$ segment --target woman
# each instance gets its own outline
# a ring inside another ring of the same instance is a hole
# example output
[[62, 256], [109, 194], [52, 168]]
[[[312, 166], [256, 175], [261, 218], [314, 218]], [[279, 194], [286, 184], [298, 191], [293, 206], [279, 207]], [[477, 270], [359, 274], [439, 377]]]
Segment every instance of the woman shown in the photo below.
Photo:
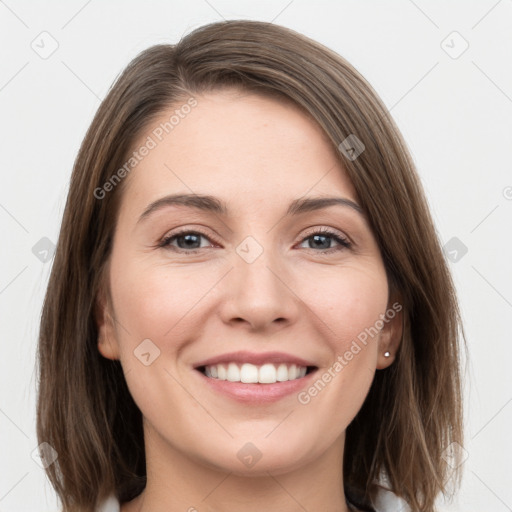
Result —
[[119, 77], [98, 110], [77, 157], [42, 316], [39, 351], [40, 377], [37, 424], [39, 441], [55, 451], [46, 471], [67, 512], [103, 510], [137, 511], [398, 510], [384, 501], [395, 494], [407, 510], [431, 512], [458, 465], [446, 459], [462, 441], [462, 414], [459, 369], [459, 313], [454, 288], [414, 166], [398, 130], [378, 96], [360, 74], [336, 53], [284, 27], [253, 21], [228, 21], [200, 27], [175, 45], [154, 45], [136, 58]]

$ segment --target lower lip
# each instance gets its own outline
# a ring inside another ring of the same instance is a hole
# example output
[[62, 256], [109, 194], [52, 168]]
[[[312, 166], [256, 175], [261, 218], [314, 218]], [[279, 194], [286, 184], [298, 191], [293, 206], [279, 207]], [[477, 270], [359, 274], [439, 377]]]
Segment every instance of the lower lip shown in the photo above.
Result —
[[290, 395], [299, 393], [305, 386], [309, 384], [316, 372], [315, 370], [300, 378], [289, 381], [266, 384], [256, 383], [250, 384], [239, 382], [232, 382], [208, 377], [198, 370], [195, 370], [210, 388], [217, 392], [225, 395], [240, 402], [254, 404], [263, 403], [271, 403]]

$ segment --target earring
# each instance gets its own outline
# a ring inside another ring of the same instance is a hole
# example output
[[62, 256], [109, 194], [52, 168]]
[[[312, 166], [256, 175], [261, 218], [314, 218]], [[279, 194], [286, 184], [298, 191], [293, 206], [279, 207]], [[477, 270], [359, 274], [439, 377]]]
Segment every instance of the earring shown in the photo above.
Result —
[[390, 353], [391, 352], [387, 351], [384, 353], [384, 357], [386, 357], [386, 358], [390, 357]]

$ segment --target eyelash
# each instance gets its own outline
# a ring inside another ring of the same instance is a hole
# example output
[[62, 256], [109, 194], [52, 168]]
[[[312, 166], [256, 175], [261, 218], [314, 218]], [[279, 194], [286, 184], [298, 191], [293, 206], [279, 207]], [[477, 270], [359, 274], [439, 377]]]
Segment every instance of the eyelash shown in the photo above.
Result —
[[[321, 228], [314, 231], [303, 238], [300, 243], [301, 243], [317, 235], [327, 236], [332, 238], [340, 245], [337, 247], [333, 247], [323, 250], [316, 250], [312, 248], [307, 248], [313, 251], [325, 254], [345, 249], [349, 249], [353, 246], [349, 241], [338, 233], [326, 228]], [[167, 248], [180, 253], [194, 254], [205, 248], [194, 249], [188, 250], [174, 247], [170, 245], [173, 240], [178, 238], [181, 236], [189, 234], [199, 235], [213, 242], [218, 243], [214, 238], [200, 231], [188, 230], [183, 230], [164, 237], [158, 245], [161, 248]]]

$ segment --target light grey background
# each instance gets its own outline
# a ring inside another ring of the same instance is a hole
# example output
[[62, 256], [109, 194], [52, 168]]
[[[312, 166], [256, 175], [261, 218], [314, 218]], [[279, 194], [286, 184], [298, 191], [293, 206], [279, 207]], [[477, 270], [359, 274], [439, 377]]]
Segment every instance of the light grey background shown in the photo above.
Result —
[[512, 510], [511, 475], [512, 389], [510, 319], [512, 315], [511, 225], [512, 213], [512, 165], [510, 155], [512, 127], [512, 0], [453, 1], [399, 0], [383, 2], [274, 0], [268, 1], [201, 0], [132, 2], [88, 0], [32, 2], [0, 0], [0, 170], [1, 176], [0, 199], [0, 337], [0, 511], [57, 511], [57, 502], [43, 472], [30, 455], [38, 445], [35, 434], [35, 355], [40, 311], [51, 263], [51, 253], [44, 252], [56, 241], [73, 161], [89, 123], [115, 77], [138, 52], [155, 43], [176, 42], [182, 35], [209, 21], [238, 18], [274, 21], [312, 37], [343, 55], [367, 78], [385, 102], [402, 131], [418, 167], [443, 245], [449, 242], [447, 253], [459, 294], [469, 345], [468, 373], [465, 377], [467, 400], [465, 479], [456, 500], [439, 510], [472, 512]]

